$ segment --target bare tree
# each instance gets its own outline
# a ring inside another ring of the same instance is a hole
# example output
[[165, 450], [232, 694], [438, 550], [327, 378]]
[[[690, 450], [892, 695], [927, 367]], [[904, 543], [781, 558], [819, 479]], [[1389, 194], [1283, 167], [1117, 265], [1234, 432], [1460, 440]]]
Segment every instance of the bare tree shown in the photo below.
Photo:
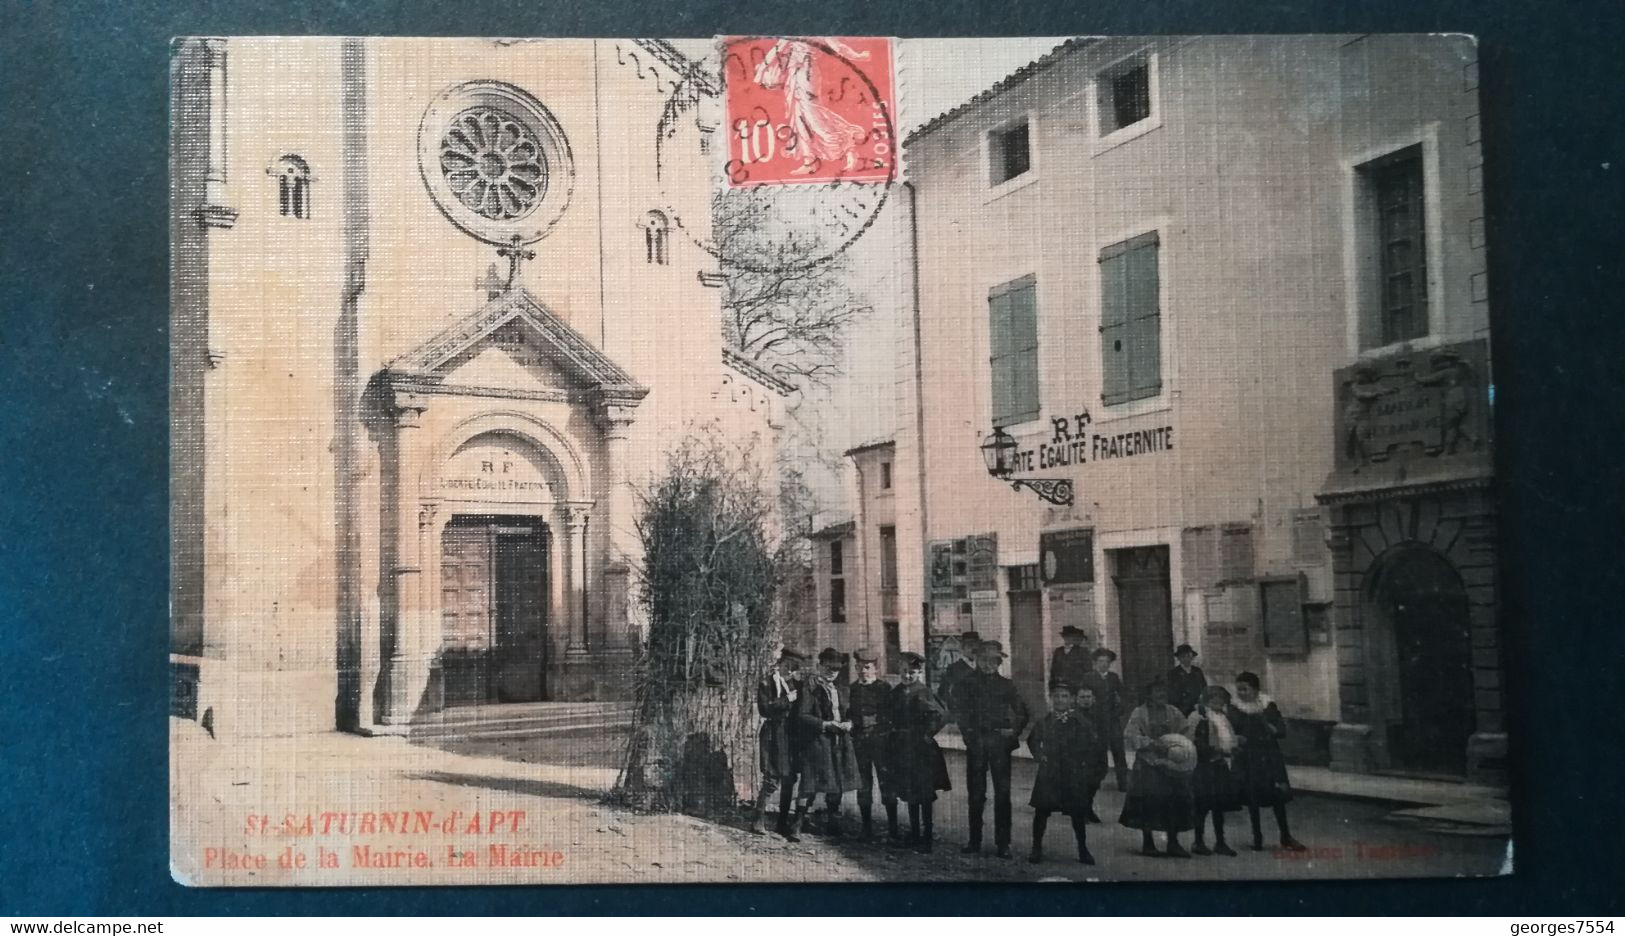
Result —
[[829, 233], [797, 216], [794, 194], [734, 190], [720, 193], [713, 199], [713, 232], [725, 279], [723, 302], [725, 339], [739, 352], [776, 376], [799, 387], [824, 386], [841, 373], [848, 327], [859, 317], [873, 311], [852, 287], [853, 271], [843, 252], [819, 263], [807, 263], [829, 251]]
[[642, 494], [637, 527], [643, 547], [639, 597], [648, 616], [649, 632], [637, 662], [634, 725], [613, 799], [646, 811], [681, 811], [710, 816], [729, 815], [756, 784], [754, 682], [769, 666], [782, 633], [805, 618], [810, 569], [804, 525], [779, 519], [804, 515], [795, 485], [773, 477], [773, 467], [754, 458], [754, 444], [725, 441], [719, 432], [700, 430], [669, 455], [664, 470]]

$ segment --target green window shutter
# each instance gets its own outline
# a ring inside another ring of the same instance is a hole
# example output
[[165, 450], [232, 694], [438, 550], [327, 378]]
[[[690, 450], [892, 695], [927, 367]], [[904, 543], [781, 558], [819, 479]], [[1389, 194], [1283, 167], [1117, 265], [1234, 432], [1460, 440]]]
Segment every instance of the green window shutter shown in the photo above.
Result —
[[1039, 378], [1037, 367], [1037, 334], [1035, 277], [1029, 275], [994, 288], [989, 294], [990, 358], [993, 421], [996, 426], [1010, 425], [1036, 418], [1038, 412]]
[[1102, 394], [1104, 403], [1110, 405], [1158, 395], [1161, 389], [1160, 327], [1158, 236], [1154, 232], [1103, 248], [1100, 254], [1102, 296], [1100, 333], [1102, 338]]

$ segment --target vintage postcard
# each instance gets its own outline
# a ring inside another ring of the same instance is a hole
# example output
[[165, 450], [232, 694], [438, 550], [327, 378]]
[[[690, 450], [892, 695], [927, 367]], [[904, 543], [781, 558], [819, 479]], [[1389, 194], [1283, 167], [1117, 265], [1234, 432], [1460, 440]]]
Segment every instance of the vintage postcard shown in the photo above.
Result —
[[879, 37], [620, 39], [184, 38], [172, 44], [172, 872], [201, 886], [720, 882], [1233, 880], [1497, 875], [1512, 869], [1492, 445], [1492, 383], [1476, 42], [1459, 34], [915, 40]]

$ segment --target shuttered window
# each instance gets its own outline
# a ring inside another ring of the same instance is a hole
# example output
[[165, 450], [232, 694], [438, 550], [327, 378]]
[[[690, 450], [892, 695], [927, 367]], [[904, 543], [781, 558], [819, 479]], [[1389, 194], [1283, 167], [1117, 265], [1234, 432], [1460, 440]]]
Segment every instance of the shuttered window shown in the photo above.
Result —
[[1099, 256], [1102, 290], [1100, 335], [1102, 339], [1103, 403], [1110, 405], [1157, 396], [1162, 389], [1160, 336], [1159, 239], [1156, 231], [1105, 247]]
[[1036, 419], [1039, 413], [1038, 343], [1035, 276], [1029, 275], [994, 288], [989, 295], [991, 341], [992, 413], [994, 426], [1008, 426]]
[[1424, 183], [1421, 147], [1414, 146], [1369, 165], [1364, 169], [1377, 211], [1377, 245], [1382, 344], [1387, 344], [1425, 337], [1428, 333], [1428, 310]]

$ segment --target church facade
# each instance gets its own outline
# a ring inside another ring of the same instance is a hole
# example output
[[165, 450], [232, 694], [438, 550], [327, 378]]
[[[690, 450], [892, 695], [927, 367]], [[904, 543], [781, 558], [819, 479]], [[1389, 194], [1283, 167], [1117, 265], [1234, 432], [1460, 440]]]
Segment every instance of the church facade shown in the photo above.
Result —
[[173, 49], [172, 223], [173, 577], [172, 663], [176, 712], [204, 720], [214, 732], [245, 736], [333, 728], [388, 734], [448, 705], [623, 697], [637, 639], [635, 492], [686, 435], [712, 431], [771, 452], [789, 387], [724, 346], [716, 259], [708, 250], [713, 84], [668, 43], [640, 40], [264, 39], [180, 40]]

